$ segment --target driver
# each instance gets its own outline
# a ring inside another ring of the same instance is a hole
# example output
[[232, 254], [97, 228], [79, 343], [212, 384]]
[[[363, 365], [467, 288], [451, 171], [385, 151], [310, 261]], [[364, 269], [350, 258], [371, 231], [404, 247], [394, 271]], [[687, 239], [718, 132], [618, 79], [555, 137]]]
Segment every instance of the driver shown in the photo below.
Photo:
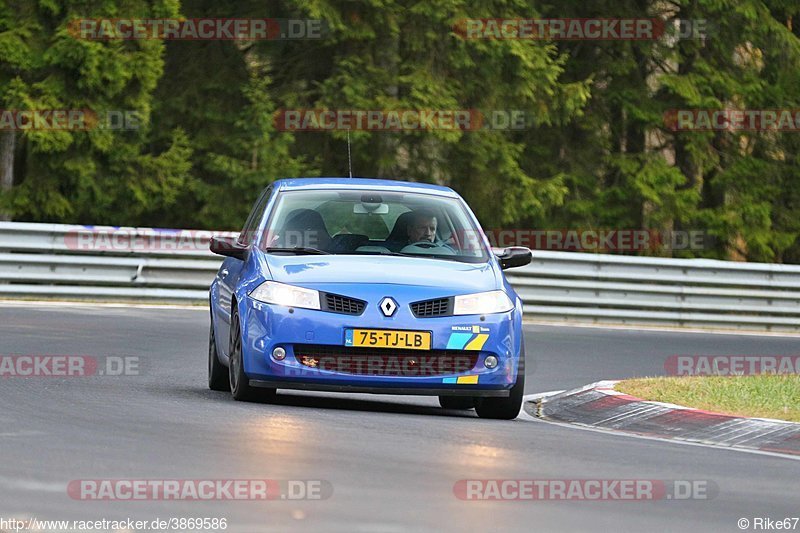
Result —
[[432, 211], [425, 209], [415, 211], [408, 224], [407, 228], [408, 244], [420, 242], [429, 242], [433, 243], [435, 241], [438, 222], [436, 216]]

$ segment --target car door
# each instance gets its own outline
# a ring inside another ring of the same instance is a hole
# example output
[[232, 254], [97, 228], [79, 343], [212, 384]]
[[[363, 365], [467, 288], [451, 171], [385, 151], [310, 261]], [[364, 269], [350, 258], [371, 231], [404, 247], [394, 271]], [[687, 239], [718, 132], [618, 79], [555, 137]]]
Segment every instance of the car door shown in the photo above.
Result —
[[[218, 273], [219, 304], [216, 310], [217, 337], [218, 341], [217, 346], [218, 350], [227, 358], [229, 349], [228, 342], [230, 332], [230, 322], [232, 310], [231, 306], [232, 296], [239, 281], [245, 261], [230, 257], [225, 259]], [[273, 189], [272, 185], [265, 189], [255, 203], [238, 238], [239, 243], [249, 247], [255, 241], [257, 232]]]

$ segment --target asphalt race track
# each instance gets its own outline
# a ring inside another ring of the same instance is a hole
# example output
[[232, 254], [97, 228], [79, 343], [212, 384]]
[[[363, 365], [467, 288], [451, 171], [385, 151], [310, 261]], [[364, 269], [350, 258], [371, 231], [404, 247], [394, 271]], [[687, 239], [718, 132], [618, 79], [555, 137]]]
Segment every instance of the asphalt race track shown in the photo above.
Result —
[[[189, 517], [227, 518], [228, 531], [284, 531], [290, 527], [305, 530], [385, 532], [412, 531], [739, 531], [738, 519], [761, 517], [780, 519], [800, 516], [800, 461], [735, 451], [633, 438], [575, 429], [522, 418], [509, 422], [479, 420], [473, 412], [443, 411], [434, 398], [281, 392], [276, 404], [235, 403], [228, 394], [212, 392], [206, 386], [208, 313], [201, 310], [17, 305], [0, 306], [0, 355], [62, 354], [140, 358], [139, 376], [0, 378], [0, 517], [76, 520]], [[665, 357], [675, 354], [727, 354], [800, 355], [799, 338], [599, 329], [528, 325], [526, 329], [527, 393], [564, 389], [604, 379], [663, 374]], [[322, 500], [225, 501], [85, 501], [68, 496], [69, 481], [85, 479], [249, 479], [324, 480], [333, 487], [332, 497]], [[600, 479], [707, 480], [720, 489], [713, 499], [640, 501], [463, 501], [452, 490], [458, 479]]]

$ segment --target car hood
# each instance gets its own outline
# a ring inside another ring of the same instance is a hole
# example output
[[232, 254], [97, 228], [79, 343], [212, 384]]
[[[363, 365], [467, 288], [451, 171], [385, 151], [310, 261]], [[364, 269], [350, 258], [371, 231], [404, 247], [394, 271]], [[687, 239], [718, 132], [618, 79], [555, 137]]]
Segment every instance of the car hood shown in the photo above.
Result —
[[292, 256], [265, 254], [266, 261], [273, 280], [289, 284], [306, 285], [337, 283], [349, 283], [426, 286], [431, 287], [444, 287], [461, 292], [477, 292], [499, 288], [499, 284], [491, 263], [463, 263], [454, 261], [407, 257], [354, 255]]

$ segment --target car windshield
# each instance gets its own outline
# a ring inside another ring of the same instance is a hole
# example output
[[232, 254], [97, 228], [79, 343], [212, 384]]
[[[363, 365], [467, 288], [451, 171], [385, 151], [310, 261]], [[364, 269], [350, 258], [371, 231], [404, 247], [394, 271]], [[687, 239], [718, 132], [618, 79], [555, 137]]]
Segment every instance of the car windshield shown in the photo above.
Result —
[[418, 193], [359, 190], [314, 190], [288, 191], [281, 193], [271, 214], [261, 246], [266, 252], [285, 253], [320, 253], [354, 255], [405, 255], [466, 262], [484, 262], [489, 258], [481, 235], [461, 201], [455, 198]]

